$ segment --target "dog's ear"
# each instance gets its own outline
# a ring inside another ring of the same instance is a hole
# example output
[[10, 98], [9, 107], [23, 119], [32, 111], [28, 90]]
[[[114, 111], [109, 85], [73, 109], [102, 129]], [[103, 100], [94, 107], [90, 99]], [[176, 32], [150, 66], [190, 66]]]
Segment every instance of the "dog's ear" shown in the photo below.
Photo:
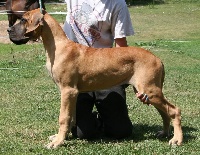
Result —
[[29, 18], [27, 25], [28, 23], [26, 34], [27, 34], [33, 31], [39, 27], [41, 25], [43, 25], [44, 18], [43, 20], [44, 16], [44, 15], [39, 12], [38, 12], [34, 14]]

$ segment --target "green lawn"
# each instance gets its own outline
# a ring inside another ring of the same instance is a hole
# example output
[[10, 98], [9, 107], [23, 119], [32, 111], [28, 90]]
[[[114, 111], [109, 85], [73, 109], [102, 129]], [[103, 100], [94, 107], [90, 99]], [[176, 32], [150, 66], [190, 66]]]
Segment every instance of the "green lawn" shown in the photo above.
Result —
[[[147, 6], [134, 6], [129, 8], [135, 31], [135, 36], [129, 37], [128, 41], [130, 45], [141, 46], [152, 51], [156, 55], [162, 59], [165, 65], [166, 76], [164, 86], [164, 92], [167, 98], [182, 109], [182, 123], [184, 135], [184, 142], [182, 146], [178, 147], [170, 147], [168, 144], [169, 139], [165, 138], [160, 140], [154, 137], [155, 133], [162, 128], [162, 123], [161, 118], [155, 109], [151, 106], [146, 106], [137, 100], [130, 87], [127, 90], [127, 102], [129, 110], [129, 114], [134, 126], [134, 131], [130, 138], [119, 140], [115, 140], [103, 138], [92, 141], [74, 139], [70, 136], [65, 146], [55, 150], [48, 150], [43, 147], [48, 143], [48, 136], [56, 133], [58, 129], [58, 119], [60, 99], [59, 92], [49, 76], [45, 68], [45, 53], [42, 44], [30, 44], [19, 46], [11, 44], [0, 44], [0, 143], [0, 154], [5, 155], [20, 155], [24, 154], [31, 155], [63, 155], [69, 154], [78, 155], [89, 155], [100, 154], [105, 155], [109, 154], [116, 155], [163, 155], [200, 155], [200, 108], [199, 104], [200, 72], [200, 2], [190, 3], [183, 2], [180, 4], [170, 2], [162, 5], [155, 5], [154, 8]], [[65, 18], [62, 16], [57, 20], [61, 21]]]

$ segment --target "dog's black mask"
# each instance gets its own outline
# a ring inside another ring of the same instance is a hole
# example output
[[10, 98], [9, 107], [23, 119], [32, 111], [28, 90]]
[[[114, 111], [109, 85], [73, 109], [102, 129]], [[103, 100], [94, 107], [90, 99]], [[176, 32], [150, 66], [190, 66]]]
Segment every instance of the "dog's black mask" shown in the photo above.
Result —
[[25, 44], [31, 39], [27, 36], [26, 38], [25, 35], [26, 29], [24, 25], [24, 21], [25, 22], [23, 18], [22, 18], [20, 22], [17, 24], [13, 26], [8, 28], [7, 30], [9, 35], [10, 40], [14, 43], [18, 45]]

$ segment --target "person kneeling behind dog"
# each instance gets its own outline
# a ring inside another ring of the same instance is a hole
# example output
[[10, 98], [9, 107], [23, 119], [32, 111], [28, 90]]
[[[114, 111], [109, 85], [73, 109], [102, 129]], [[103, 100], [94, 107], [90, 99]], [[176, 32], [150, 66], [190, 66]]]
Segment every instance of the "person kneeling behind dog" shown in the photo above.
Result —
[[[111, 48], [114, 42], [116, 47], [126, 47], [127, 43], [126, 36], [134, 35], [134, 33], [129, 13], [127, 6], [124, 0], [66, 0], [67, 6], [67, 14], [66, 21], [63, 28], [68, 38], [78, 43], [88, 46], [98, 48]], [[125, 86], [121, 85], [105, 90], [96, 91], [94, 92], [80, 93], [77, 99], [76, 114], [76, 126], [72, 130], [72, 134], [77, 137], [83, 139], [90, 139], [95, 138], [102, 135], [102, 130], [106, 137], [107, 136], [113, 138], [124, 138], [130, 136], [132, 133], [132, 124], [128, 115], [128, 111], [126, 103], [126, 97]], [[138, 98], [142, 101], [144, 101], [143, 94], [138, 94]], [[94, 104], [98, 112], [93, 112]]]

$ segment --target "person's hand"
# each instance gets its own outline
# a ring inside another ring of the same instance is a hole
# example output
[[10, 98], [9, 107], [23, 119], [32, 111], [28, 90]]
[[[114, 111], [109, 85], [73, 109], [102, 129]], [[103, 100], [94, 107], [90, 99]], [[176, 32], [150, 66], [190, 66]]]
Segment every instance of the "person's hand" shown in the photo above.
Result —
[[148, 104], [149, 99], [147, 95], [148, 94], [140, 93], [136, 93], [136, 97], [142, 102], [145, 104], [149, 105], [151, 104]]

